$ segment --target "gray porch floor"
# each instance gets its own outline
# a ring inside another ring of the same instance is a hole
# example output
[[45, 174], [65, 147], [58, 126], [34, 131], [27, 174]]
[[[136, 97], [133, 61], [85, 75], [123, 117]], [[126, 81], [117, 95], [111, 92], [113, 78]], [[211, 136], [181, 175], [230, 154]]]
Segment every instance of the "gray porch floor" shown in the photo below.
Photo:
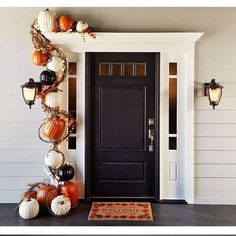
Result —
[[56, 218], [49, 214], [40, 214], [37, 218], [30, 220], [23, 220], [15, 211], [16, 204], [0, 204], [0, 226], [236, 226], [236, 205], [196, 205], [174, 204], [152, 203], [153, 214], [154, 218], [154, 222], [142, 222], [120, 221], [87, 221], [87, 217], [90, 209], [91, 203], [81, 202], [78, 207], [72, 210], [71, 214], [63, 218]]

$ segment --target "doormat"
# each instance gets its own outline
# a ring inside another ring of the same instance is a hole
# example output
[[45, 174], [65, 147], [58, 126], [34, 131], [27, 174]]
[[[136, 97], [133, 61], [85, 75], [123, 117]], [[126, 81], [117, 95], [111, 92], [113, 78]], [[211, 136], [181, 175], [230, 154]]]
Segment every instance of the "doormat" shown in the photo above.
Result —
[[88, 218], [89, 221], [96, 220], [116, 220], [135, 221], [153, 221], [153, 218], [151, 204], [148, 202], [93, 202], [91, 208]]

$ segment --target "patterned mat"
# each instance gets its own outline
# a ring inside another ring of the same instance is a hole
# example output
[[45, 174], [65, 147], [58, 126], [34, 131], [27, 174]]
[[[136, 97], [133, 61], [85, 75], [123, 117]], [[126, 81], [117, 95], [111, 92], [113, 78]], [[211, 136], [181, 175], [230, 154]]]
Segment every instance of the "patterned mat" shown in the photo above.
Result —
[[153, 218], [151, 204], [148, 202], [93, 202], [91, 208], [88, 218], [88, 220], [117, 220], [136, 221], [153, 221]]

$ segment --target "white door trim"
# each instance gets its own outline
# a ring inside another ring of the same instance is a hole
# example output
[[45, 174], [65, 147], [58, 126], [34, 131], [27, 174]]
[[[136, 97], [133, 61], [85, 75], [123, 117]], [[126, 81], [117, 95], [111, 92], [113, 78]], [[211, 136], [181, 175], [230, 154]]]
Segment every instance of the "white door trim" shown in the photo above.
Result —
[[[183, 68], [185, 80], [183, 90], [181, 91], [185, 91], [185, 99], [183, 99], [183, 103], [184, 111], [183, 116], [185, 120], [184, 132], [184, 143], [185, 177], [184, 195], [185, 199], [188, 203], [194, 203], [194, 49], [195, 43], [204, 33], [172, 33], [174, 32], [166, 33], [96, 33], [97, 37], [94, 39], [87, 36], [84, 43], [82, 37], [79, 33], [74, 32], [72, 33], [45, 33], [46, 37], [51, 40], [52, 44], [57, 44], [65, 51], [69, 53], [77, 53], [84, 56], [81, 57], [85, 60], [85, 52], [160, 52], [161, 54], [182, 54], [185, 58], [185, 68]], [[161, 72], [160, 81], [166, 79], [166, 77], [163, 73], [167, 66], [161, 61]], [[79, 73], [82, 78], [79, 79], [85, 81], [85, 61], [83, 61], [81, 65], [83, 68], [83, 73]], [[84, 145], [84, 126], [79, 136], [80, 142]], [[160, 176], [161, 185], [164, 184], [165, 179]], [[163, 147], [162, 139], [160, 138], [160, 149], [164, 148]], [[80, 146], [82, 149], [79, 155], [84, 154], [84, 148]], [[160, 157], [161, 161], [160, 165], [162, 168], [162, 158], [161, 160], [162, 153], [160, 153]], [[160, 189], [160, 198], [162, 195], [162, 189]], [[83, 109], [85, 104], [81, 104]], [[84, 96], [81, 100], [84, 102]], [[84, 169], [84, 167], [78, 169]]]

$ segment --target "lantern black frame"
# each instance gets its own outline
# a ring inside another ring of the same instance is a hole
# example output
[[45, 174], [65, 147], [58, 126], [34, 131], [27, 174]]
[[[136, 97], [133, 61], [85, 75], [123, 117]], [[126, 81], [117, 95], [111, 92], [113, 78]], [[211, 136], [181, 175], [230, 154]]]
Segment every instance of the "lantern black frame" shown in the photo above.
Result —
[[[204, 83], [204, 96], [208, 96], [208, 97], [211, 107], [212, 105], [214, 110], [216, 105], [217, 106], [218, 105], [220, 101], [222, 96], [222, 92], [223, 86], [216, 82], [215, 79], [212, 79], [210, 83]], [[218, 101], [217, 102], [215, 101], [211, 101], [209, 94], [209, 89], [217, 89], [218, 87], [221, 91], [220, 92], [220, 96]]]
[[[25, 84], [21, 86], [22, 90], [22, 95], [24, 100], [27, 105], [29, 105], [29, 106], [31, 110], [31, 106], [34, 105], [35, 100], [38, 93], [39, 91], [40, 93], [41, 88], [41, 84], [40, 82], [36, 82], [32, 79], [34, 78], [29, 78], [29, 81], [25, 83]], [[35, 94], [33, 100], [27, 100], [25, 97], [24, 92], [24, 88], [34, 88], [35, 90]]]

